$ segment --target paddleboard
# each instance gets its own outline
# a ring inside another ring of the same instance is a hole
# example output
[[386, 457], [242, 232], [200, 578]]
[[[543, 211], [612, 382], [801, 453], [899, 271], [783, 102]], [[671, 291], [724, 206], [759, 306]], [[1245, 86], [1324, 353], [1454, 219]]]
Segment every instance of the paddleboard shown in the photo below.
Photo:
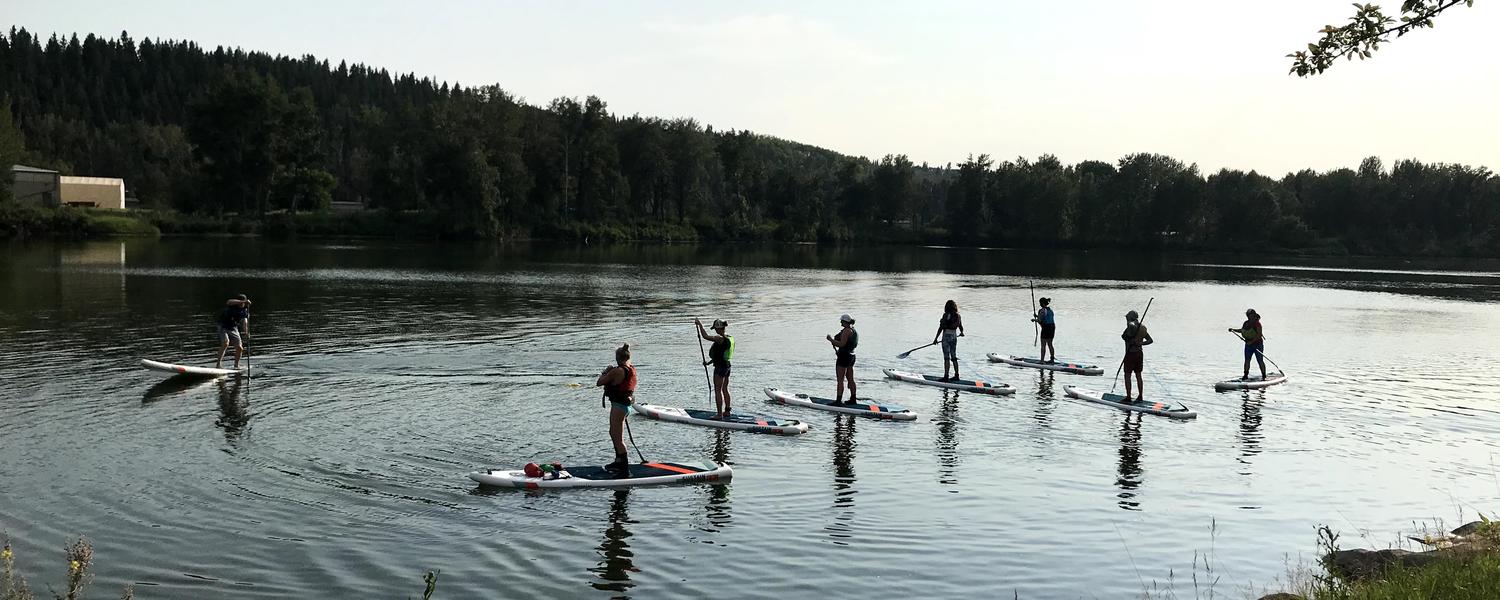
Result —
[[1020, 357], [1012, 355], [1002, 355], [995, 353], [989, 353], [988, 357], [991, 362], [1003, 363], [1014, 366], [1066, 372], [1083, 375], [1102, 375], [1104, 371], [1101, 367], [1094, 365], [1088, 365], [1065, 361], [1044, 362], [1039, 359], [1026, 357]]
[[877, 404], [862, 400], [852, 404], [837, 403], [831, 399], [810, 396], [805, 394], [795, 394], [772, 388], [766, 388], [765, 392], [771, 401], [783, 404], [840, 413], [852, 414], [890, 420], [914, 420], [919, 416], [904, 407], [892, 404]]
[[1268, 373], [1264, 379], [1257, 375], [1253, 375], [1247, 378], [1239, 378], [1217, 382], [1214, 387], [1218, 391], [1223, 391], [1243, 389], [1260, 389], [1283, 383], [1287, 380], [1286, 376], [1281, 372]]
[[808, 425], [799, 421], [787, 419], [778, 419], [766, 416], [736, 413], [732, 413], [725, 419], [714, 419], [715, 411], [638, 403], [633, 405], [638, 414], [653, 419], [697, 425], [701, 426], [769, 434], [794, 435], [805, 433], [808, 429]]
[[243, 367], [239, 369], [227, 369], [189, 366], [166, 363], [142, 358], [141, 365], [147, 369], [183, 375], [209, 377], [219, 377], [246, 372], [249, 367]]
[[1180, 403], [1175, 406], [1166, 403], [1153, 401], [1124, 403], [1124, 396], [1111, 393], [1102, 393], [1080, 389], [1074, 386], [1065, 386], [1065, 391], [1067, 395], [1074, 398], [1118, 408], [1129, 411], [1141, 412], [1178, 419], [1195, 419], [1197, 414]]
[[945, 380], [937, 376], [886, 369], [882, 372], [889, 378], [907, 382], [965, 391], [998, 395], [1015, 394], [1015, 389], [1007, 383], [992, 383], [976, 380], [953, 379]]
[[510, 470], [494, 469], [469, 473], [468, 478], [485, 485], [534, 489], [567, 488], [618, 488], [681, 483], [701, 483], [720, 484], [728, 482], [732, 476], [732, 469], [729, 465], [650, 462], [629, 465], [629, 476], [622, 476], [601, 466], [565, 467], [561, 476], [553, 479], [527, 476], [523, 470]]

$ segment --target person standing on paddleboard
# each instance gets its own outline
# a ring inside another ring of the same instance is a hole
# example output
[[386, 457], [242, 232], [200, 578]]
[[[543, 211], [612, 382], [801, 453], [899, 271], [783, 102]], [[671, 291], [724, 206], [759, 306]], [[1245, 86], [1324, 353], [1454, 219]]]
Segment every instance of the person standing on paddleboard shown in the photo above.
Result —
[[699, 320], [695, 318], [694, 321], [702, 338], [712, 343], [708, 351], [709, 363], [714, 366], [712, 383], [716, 407], [715, 419], [726, 419], [731, 413], [731, 395], [728, 387], [735, 344], [734, 337], [726, 334], [728, 322], [723, 320], [715, 320], [712, 325], [714, 334], [709, 334]]
[[252, 302], [243, 293], [234, 298], [227, 300], [226, 305], [217, 318], [218, 335], [220, 346], [215, 368], [222, 368], [222, 362], [232, 340], [236, 350], [234, 368], [238, 369], [241, 358], [245, 350], [244, 340], [248, 337], [249, 308]]
[[628, 453], [623, 437], [623, 426], [633, 403], [633, 394], [637, 385], [637, 375], [631, 360], [629, 343], [623, 345], [615, 351], [616, 364], [605, 368], [596, 382], [596, 386], [603, 386], [603, 397], [608, 400], [611, 408], [609, 416], [609, 431], [616, 459], [611, 463], [605, 466], [606, 470], [618, 473], [623, 472], [628, 475]]
[[[858, 345], [858, 333], [853, 327], [855, 321], [849, 314], [842, 314], [840, 320], [842, 329], [836, 336], [830, 335], [825, 337], [835, 349], [836, 357], [836, 370], [837, 392], [834, 403], [855, 404], [857, 399], [855, 381], [853, 368], [856, 361], [855, 350]], [[851, 398], [846, 403], [842, 400], [846, 380]]]
[[[1041, 362], [1048, 364], [1052, 364], [1056, 362], [1055, 349], [1053, 342], [1055, 335], [1055, 313], [1050, 307], [1050, 298], [1044, 297], [1038, 301], [1041, 306], [1032, 320], [1040, 325], [1040, 332], [1039, 336], [1041, 348]], [[1049, 350], [1051, 355], [1048, 359]]]
[[1260, 315], [1253, 309], [1246, 309], [1246, 320], [1239, 329], [1229, 328], [1229, 331], [1237, 334], [1244, 340], [1244, 362], [1242, 379], [1248, 379], [1250, 368], [1250, 363], [1252, 356], [1257, 360], [1262, 380], [1266, 380], [1266, 370], [1264, 356], [1264, 338]]
[[941, 342], [944, 364], [944, 372], [943, 381], [948, 381], [949, 364], [952, 363], [953, 379], [959, 379], [958, 360], [956, 354], [957, 338], [964, 335], [962, 322], [957, 303], [953, 300], [948, 300], [945, 305], [943, 315], [940, 319], [939, 326], [933, 341], [934, 344]]
[[[1127, 326], [1121, 336], [1125, 342], [1126, 350], [1122, 365], [1124, 370], [1125, 396], [1125, 402], [1143, 401], [1144, 387], [1142, 378], [1144, 358], [1143, 346], [1155, 343], [1146, 327], [1140, 322], [1138, 313], [1132, 310], [1126, 314]], [[1132, 401], [1131, 374], [1135, 373], [1137, 393]]]

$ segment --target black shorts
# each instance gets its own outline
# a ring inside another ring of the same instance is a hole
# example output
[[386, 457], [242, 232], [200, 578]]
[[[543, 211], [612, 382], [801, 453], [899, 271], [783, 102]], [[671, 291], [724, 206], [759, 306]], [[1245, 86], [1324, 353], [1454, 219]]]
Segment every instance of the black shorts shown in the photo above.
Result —
[[1040, 331], [1040, 338], [1050, 340], [1055, 337], [1056, 328], [1056, 324], [1042, 324]]
[[726, 378], [730, 377], [731, 369], [731, 365], [715, 366], [713, 368], [713, 376]]
[[847, 367], [854, 367], [856, 360], [856, 356], [852, 354], [837, 354], [836, 367], [842, 368]]

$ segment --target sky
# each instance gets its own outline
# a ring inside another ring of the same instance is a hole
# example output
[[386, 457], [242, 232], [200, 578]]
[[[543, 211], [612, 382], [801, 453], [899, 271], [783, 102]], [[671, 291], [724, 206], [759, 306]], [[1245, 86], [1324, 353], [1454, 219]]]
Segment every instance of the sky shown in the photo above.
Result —
[[[1008, 1], [527, 1], [200, 1], [0, 0], [0, 23], [47, 35], [52, 32], [192, 40], [207, 48], [222, 46], [370, 65], [470, 86], [494, 83], [535, 105], [563, 96], [600, 96], [618, 116], [691, 117], [720, 129], [744, 129], [870, 158], [899, 153], [936, 166], [986, 153], [1000, 160], [1053, 154], [1068, 164], [1090, 159], [1111, 162], [1136, 151], [1167, 154], [1211, 172], [1230, 167], [1278, 176], [1292, 170], [1355, 167], [1365, 156], [1466, 164], [1500, 170], [1500, 47], [1490, 36], [1500, 29], [1500, 2], [1484, 0], [1448, 11], [1434, 27], [1386, 44], [1370, 61], [1341, 62], [1323, 76], [1304, 80], [1288, 74], [1288, 54], [1315, 40], [1322, 25], [1345, 23], [1354, 10], [1348, 0], [1074, 0], [1066, 2]], [[1372, 0], [1396, 12], [1399, 0]]]

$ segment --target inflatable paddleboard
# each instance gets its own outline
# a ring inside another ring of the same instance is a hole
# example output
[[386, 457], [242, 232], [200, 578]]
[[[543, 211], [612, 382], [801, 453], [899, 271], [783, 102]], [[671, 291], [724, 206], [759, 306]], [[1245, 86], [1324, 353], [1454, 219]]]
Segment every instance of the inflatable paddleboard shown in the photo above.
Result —
[[965, 391], [998, 395], [1015, 394], [1015, 389], [1008, 384], [1000, 383], [992, 383], [976, 380], [953, 379], [945, 380], [937, 376], [886, 369], [882, 372], [889, 378], [907, 382]]
[[1166, 403], [1151, 401], [1126, 403], [1123, 396], [1111, 393], [1100, 393], [1088, 390], [1083, 390], [1073, 386], [1065, 386], [1065, 391], [1068, 396], [1078, 399], [1118, 408], [1129, 411], [1141, 412], [1178, 419], [1195, 419], [1197, 414], [1180, 403], [1175, 406]]
[[914, 420], [919, 416], [904, 407], [892, 404], [877, 404], [862, 400], [852, 404], [838, 403], [831, 399], [810, 396], [805, 394], [795, 394], [772, 388], [766, 388], [765, 392], [771, 401], [783, 404], [833, 412], [859, 415], [891, 420]]
[[988, 357], [991, 362], [1003, 363], [1014, 366], [1066, 372], [1083, 375], [1103, 375], [1103, 369], [1095, 365], [1088, 365], [1065, 361], [1044, 362], [1039, 359], [1009, 355], [1002, 355], [995, 353], [989, 353]]
[[731, 466], [708, 463], [698, 465], [660, 462], [630, 464], [628, 477], [610, 471], [601, 466], [565, 467], [561, 475], [551, 479], [527, 476], [523, 470], [505, 470], [495, 469], [469, 473], [468, 478], [485, 485], [534, 489], [595, 487], [593, 488], [618, 488], [681, 483], [701, 483], [720, 484], [728, 482], [732, 476]]
[[1283, 383], [1287, 380], [1286, 376], [1281, 372], [1268, 373], [1264, 379], [1257, 375], [1253, 375], [1247, 378], [1239, 378], [1217, 382], [1214, 387], [1218, 391], [1223, 391], [1243, 389], [1260, 389]]
[[189, 366], [166, 363], [142, 358], [141, 365], [147, 369], [182, 375], [208, 377], [220, 377], [248, 371], [248, 367], [243, 367], [239, 369], [227, 369]]
[[778, 419], [766, 416], [735, 413], [731, 413], [726, 419], [714, 419], [715, 411], [637, 403], [634, 407], [636, 412], [648, 418], [718, 428], [770, 434], [793, 435], [805, 433], [808, 429], [808, 425], [799, 421], [787, 419]]

